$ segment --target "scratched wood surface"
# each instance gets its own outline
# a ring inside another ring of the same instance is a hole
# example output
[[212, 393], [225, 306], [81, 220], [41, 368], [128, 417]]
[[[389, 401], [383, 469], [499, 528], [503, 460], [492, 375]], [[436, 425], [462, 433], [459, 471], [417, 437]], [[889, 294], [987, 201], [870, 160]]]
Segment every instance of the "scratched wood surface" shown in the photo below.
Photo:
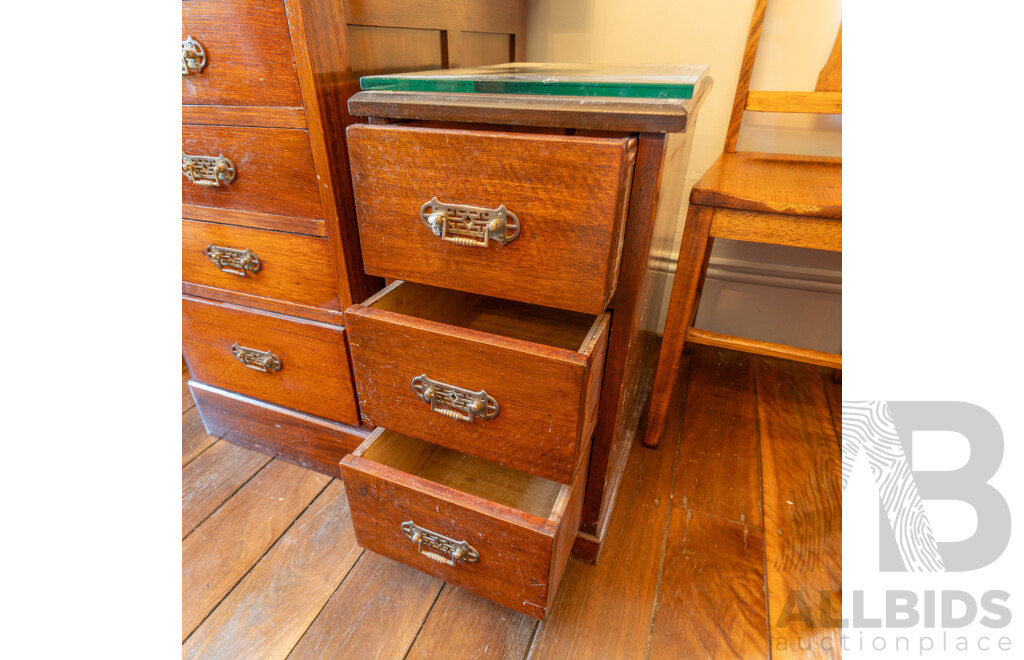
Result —
[[[834, 637], [834, 628], [797, 621], [800, 606], [789, 593], [809, 593], [808, 610], [819, 615], [819, 590], [835, 591], [827, 603], [838, 618], [841, 581], [841, 510], [836, 416], [842, 393], [828, 369], [701, 346], [684, 358], [660, 449], [632, 446], [604, 549], [596, 567], [570, 560], [546, 622], [541, 622], [356, 546], [342, 482], [277, 460], [264, 464], [220, 502], [183, 542], [183, 657], [333, 658], [553, 658], [574, 657], [672, 658], [834, 657], [820, 652], [799, 653], [800, 639]], [[187, 492], [204, 482], [198, 468], [215, 463], [205, 456], [228, 441], [213, 439], [183, 467], [183, 502], [200, 494]], [[188, 423], [183, 413], [183, 454], [201, 430]]]

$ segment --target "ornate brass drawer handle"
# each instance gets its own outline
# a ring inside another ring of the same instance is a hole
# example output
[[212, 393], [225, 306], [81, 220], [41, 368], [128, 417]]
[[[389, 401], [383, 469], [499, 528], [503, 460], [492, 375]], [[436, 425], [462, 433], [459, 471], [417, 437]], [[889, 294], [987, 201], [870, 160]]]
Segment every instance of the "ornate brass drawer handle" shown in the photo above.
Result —
[[205, 248], [204, 252], [211, 262], [224, 272], [244, 277], [249, 273], [257, 273], [261, 268], [261, 263], [259, 257], [249, 249], [240, 250], [217, 246], [211, 243]]
[[[457, 562], [474, 563], [478, 561], [479, 555], [477, 551], [464, 540], [457, 541], [437, 533], [418, 526], [412, 521], [402, 522], [401, 531], [408, 539], [417, 544], [419, 553], [437, 563], [455, 567]], [[433, 549], [425, 551], [424, 546]]]
[[182, 43], [182, 75], [189, 75], [193, 73], [199, 74], [206, 65], [206, 54], [201, 44], [189, 35]]
[[491, 240], [503, 246], [515, 239], [520, 234], [520, 224], [516, 215], [507, 209], [504, 204], [495, 209], [442, 203], [435, 197], [421, 207], [421, 222], [442, 240], [465, 246], [487, 247]]
[[216, 157], [191, 156], [182, 152], [182, 173], [188, 180], [197, 185], [207, 187], [218, 187], [222, 185], [229, 185], [234, 182], [237, 176], [236, 167], [232, 161], [221, 154]]
[[474, 417], [489, 419], [495, 417], [499, 412], [498, 403], [483, 390], [475, 392], [432, 380], [424, 374], [412, 379], [411, 385], [414, 392], [418, 397], [431, 406], [431, 410], [451, 419], [472, 422]]
[[252, 369], [263, 372], [278, 372], [282, 367], [282, 362], [278, 357], [269, 351], [261, 351], [254, 349], [240, 346], [236, 342], [231, 348], [233, 355], [245, 366]]

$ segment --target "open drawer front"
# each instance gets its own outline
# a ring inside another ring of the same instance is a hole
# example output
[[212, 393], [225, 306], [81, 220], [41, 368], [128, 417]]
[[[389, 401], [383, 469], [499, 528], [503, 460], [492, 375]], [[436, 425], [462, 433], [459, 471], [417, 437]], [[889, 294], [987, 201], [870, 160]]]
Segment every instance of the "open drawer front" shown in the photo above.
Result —
[[356, 451], [342, 460], [341, 467], [356, 537], [361, 546], [528, 615], [545, 619], [573, 544], [579, 524], [586, 473], [585, 465], [571, 487], [501, 466], [378, 427]]
[[572, 483], [577, 466], [583, 461], [582, 447], [589, 442], [596, 420], [610, 318], [608, 312], [595, 316], [487, 297], [399, 280], [362, 304], [349, 307], [345, 316], [362, 415], [367, 422], [565, 484]]

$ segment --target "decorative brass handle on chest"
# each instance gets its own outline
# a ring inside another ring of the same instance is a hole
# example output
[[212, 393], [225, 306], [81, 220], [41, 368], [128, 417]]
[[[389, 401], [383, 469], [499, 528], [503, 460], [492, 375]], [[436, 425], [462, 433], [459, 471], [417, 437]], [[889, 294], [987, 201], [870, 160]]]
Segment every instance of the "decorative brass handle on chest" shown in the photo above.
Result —
[[[458, 541], [418, 526], [412, 521], [402, 522], [401, 531], [408, 539], [417, 544], [419, 553], [437, 563], [455, 567], [457, 562], [474, 563], [479, 560], [479, 553], [464, 540]], [[433, 549], [425, 551], [424, 546]]]
[[182, 173], [193, 184], [206, 187], [218, 187], [222, 185], [229, 185], [235, 181], [237, 173], [234, 163], [228, 158], [221, 154], [216, 157], [198, 156], [191, 156], [182, 152]]
[[462, 421], [472, 422], [474, 417], [489, 419], [495, 417], [499, 412], [498, 403], [483, 390], [475, 392], [429, 379], [425, 374], [412, 379], [411, 384], [414, 393], [425, 402], [430, 404], [431, 410], [451, 419]]
[[236, 343], [230, 348], [233, 355], [245, 366], [252, 369], [263, 372], [278, 372], [282, 367], [281, 360], [275, 355], [269, 351], [261, 351], [254, 349], [240, 346]]
[[492, 240], [503, 246], [515, 239], [520, 234], [520, 224], [518, 218], [502, 204], [496, 209], [442, 203], [435, 197], [421, 207], [421, 222], [442, 240], [463, 246], [487, 247]]
[[217, 246], [211, 243], [205, 248], [204, 252], [211, 262], [224, 272], [244, 277], [249, 273], [257, 273], [261, 268], [261, 263], [259, 257], [249, 249], [240, 250]]
[[189, 35], [182, 43], [182, 75], [199, 74], [206, 65], [206, 54], [201, 44]]

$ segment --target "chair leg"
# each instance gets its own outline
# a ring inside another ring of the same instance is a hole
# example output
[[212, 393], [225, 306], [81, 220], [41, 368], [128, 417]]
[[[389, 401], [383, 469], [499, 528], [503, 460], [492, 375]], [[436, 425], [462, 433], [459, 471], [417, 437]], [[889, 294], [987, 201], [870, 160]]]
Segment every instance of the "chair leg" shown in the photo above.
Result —
[[692, 316], [696, 298], [697, 286], [704, 269], [705, 255], [708, 250], [709, 234], [714, 208], [691, 204], [687, 213], [667, 315], [665, 329], [659, 358], [643, 444], [649, 447], [656, 447], [664, 430], [669, 405], [677, 379], [687, 327]]

